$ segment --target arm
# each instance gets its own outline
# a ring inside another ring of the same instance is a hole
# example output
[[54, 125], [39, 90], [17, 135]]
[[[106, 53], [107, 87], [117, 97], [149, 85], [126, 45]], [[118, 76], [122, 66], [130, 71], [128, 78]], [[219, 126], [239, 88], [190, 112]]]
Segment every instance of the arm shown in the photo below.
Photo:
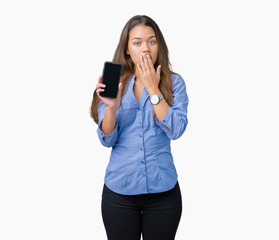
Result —
[[[173, 99], [173, 104], [171, 107], [167, 104], [167, 112], [163, 118], [164, 119], [158, 118], [156, 120], [157, 124], [161, 127], [170, 139], [174, 140], [180, 137], [184, 132], [186, 128], [188, 123], [187, 114], [187, 109], [189, 101], [186, 91], [186, 86], [184, 81], [181, 76], [177, 75], [176, 75], [174, 80]], [[160, 110], [159, 108], [160, 102], [158, 105], [158, 110]]]
[[116, 109], [112, 108], [106, 107], [104, 117], [101, 126], [100, 126], [103, 133], [107, 135], [108, 135], [112, 134], [115, 128], [116, 124]]
[[116, 110], [114, 110], [107, 108], [105, 104], [101, 101], [98, 107], [98, 114], [99, 120], [97, 132], [100, 141], [102, 145], [106, 147], [110, 147], [114, 146], [117, 141], [118, 137], [118, 128], [115, 118], [116, 120], [115, 114], [116, 116]]
[[102, 97], [98, 94], [103, 91], [104, 91], [105, 85], [101, 83], [102, 76], [100, 76], [98, 82], [96, 86], [96, 92], [101, 101], [100, 102], [98, 106], [98, 128], [97, 130], [98, 136], [103, 146], [110, 147], [114, 146], [117, 141], [118, 137], [118, 129], [116, 121], [116, 111], [120, 94], [122, 88], [122, 84], [120, 82], [119, 85], [118, 94], [117, 98], [113, 99], [104, 97]]
[[[181, 76], [175, 74], [173, 82], [173, 104], [171, 108], [163, 98], [157, 105], [152, 105], [157, 118], [156, 121], [158, 125], [162, 128], [170, 139], [177, 139], [182, 135], [185, 130], [188, 123], [187, 116], [188, 96], [187, 96], [185, 83]], [[148, 55], [144, 55], [141, 59], [141, 63], [136, 66], [144, 86], [151, 97], [154, 93], [155, 95], [161, 94], [158, 86], [160, 79], [160, 70], [161, 66], [158, 66], [157, 70], [155, 71], [152, 61]]]

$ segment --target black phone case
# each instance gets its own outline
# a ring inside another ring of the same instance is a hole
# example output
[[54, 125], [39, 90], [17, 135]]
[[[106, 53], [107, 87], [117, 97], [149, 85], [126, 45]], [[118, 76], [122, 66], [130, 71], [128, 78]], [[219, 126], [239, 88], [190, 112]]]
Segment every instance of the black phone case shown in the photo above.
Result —
[[105, 97], [111, 98], [115, 98], [117, 97], [119, 81], [120, 81], [121, 69], [122, 65], [118, 63], [110, 62], [107, 61], [104, 63], [102, 83], [106, 85], [105, 90], [104, 92], [100, 92], [100, 96]]

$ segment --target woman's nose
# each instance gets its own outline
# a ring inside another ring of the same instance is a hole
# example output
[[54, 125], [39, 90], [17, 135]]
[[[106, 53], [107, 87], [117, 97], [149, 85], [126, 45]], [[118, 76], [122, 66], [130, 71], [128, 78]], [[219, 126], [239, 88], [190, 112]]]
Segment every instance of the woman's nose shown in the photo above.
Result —
[[143, 52], [145, 53], [149, 53], [150, 51], [150, 49], [147, 43], [145, 42], [143, 46]]

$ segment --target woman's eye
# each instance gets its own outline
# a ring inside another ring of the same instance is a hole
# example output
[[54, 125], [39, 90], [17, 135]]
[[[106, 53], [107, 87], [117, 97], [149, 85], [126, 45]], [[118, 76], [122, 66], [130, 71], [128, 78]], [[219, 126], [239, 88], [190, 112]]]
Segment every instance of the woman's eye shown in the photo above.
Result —
[[153, 39], [151, 42], [150, 40], [150, 44], [153, 44], [151, 45], [155, 44], [155, 42]]
[[140, 46], [140, 42], [136, 42], [134, 43], [136, 46]]

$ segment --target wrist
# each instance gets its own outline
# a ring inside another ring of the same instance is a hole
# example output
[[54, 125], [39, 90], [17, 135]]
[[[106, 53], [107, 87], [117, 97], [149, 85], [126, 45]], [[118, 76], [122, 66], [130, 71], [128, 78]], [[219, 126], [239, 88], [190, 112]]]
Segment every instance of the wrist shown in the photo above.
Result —
[[147, 91], [150, 96], [155, 95], [160, 95], [161, 93], [160, 89], [158, 88], [155, 88], [151, 89], [147, 90]]
[[116, 112], [117, 109], [118, 108], [114, 106], [110, 107], [107, 106], [105, 109], [107, 111], [112, 112]]

